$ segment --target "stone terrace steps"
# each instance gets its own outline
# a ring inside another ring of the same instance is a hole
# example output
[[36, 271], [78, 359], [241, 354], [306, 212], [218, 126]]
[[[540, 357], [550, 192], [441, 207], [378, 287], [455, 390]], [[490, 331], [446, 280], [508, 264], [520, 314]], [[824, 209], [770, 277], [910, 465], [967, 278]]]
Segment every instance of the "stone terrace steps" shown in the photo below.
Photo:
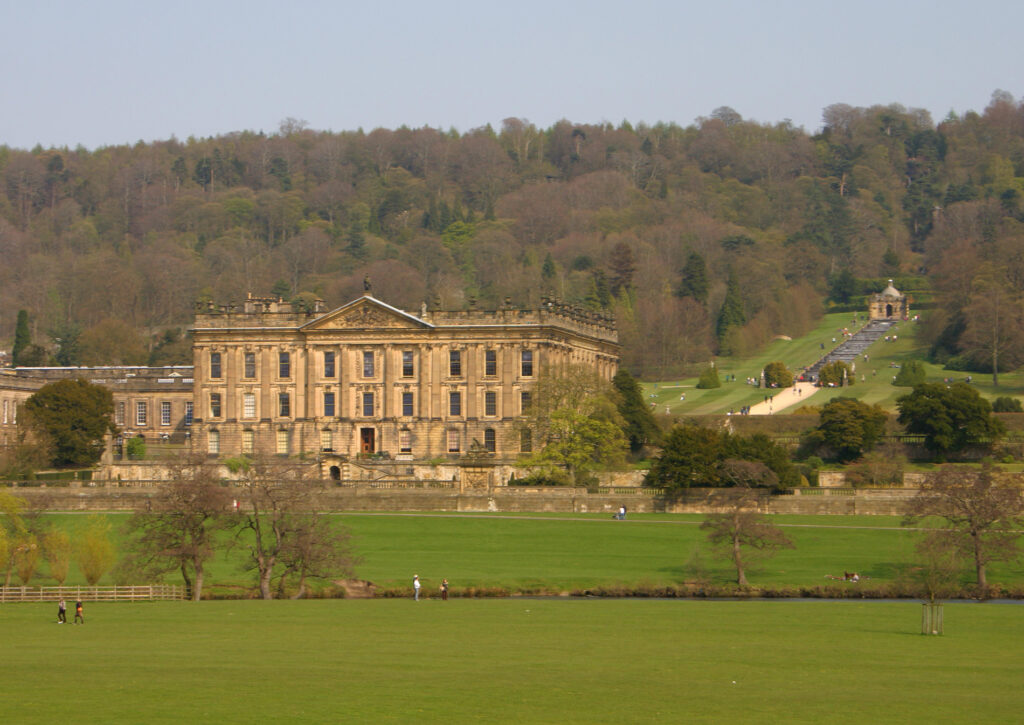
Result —
[[864, 351], [884, 335], [892, 327], [896, 324], [898, 320], [872, 320], [861, 329], [834, 348], [807, 370], [805, 375], [811, 380], [816, 381], [820, 370], [825, 364], [838, 360], [850, 363], [862, 355]]

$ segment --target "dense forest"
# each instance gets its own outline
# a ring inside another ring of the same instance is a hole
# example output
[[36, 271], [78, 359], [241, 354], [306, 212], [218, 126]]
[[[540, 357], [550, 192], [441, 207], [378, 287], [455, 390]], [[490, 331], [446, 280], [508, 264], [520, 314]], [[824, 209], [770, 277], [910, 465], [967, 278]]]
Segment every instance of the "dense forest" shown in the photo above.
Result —
[[422, 302], [447, 308], [537, 303], [544, 294], [616, 315], [628, 369], [649, 379], [677, 374], [712, 355], [750, 351], [778, 334], [800, 335], [830, 306], [857, 305], [892, 276], [935, 303], [925, 330], [935, 358], [974, 369], [1015, 367], [1022, 362], [1021, 307], [1024, 276], [1024, 104], [998, 90], [986, 109], [934, 123], [927, 112], [895, 105], [858, 108], [837, 104], [823, 110], [823, 130], [814, 136], [788, 123], [755, 124], [725, 106], [689, 126], [558, 123], [544, 130], [520, 118], [462, 133], [429, 128], [320, 133], [290, 118], [273, 134], [248, 132], [87, 150], [0, 148], [0, 341], [13, 341], [18, 310], [27, 310], [35, 364], [129, 364], [191, 361], [186, 331], [196, 299], [237, 300], [251, 293], [341, 304], [361, 294], [364, 275], [370, 275], [375, 296], [397, 306], [417, 310]]

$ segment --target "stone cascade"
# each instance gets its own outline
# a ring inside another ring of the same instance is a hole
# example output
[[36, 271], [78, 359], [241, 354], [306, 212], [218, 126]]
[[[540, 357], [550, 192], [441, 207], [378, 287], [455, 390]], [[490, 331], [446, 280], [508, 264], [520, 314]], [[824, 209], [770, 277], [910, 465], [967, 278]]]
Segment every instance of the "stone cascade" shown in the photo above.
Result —
[[828, 353], [807, 370], [806, 375], [811, 381], [817, 381], [819, 371], [826, 364], [837, 360], [849, 363], [855, 361], [861, 357], [869, 347], [886, 334], [888, 330], [896, 324], [896, 320], [879, 320], [871, 320], [866, 325]]

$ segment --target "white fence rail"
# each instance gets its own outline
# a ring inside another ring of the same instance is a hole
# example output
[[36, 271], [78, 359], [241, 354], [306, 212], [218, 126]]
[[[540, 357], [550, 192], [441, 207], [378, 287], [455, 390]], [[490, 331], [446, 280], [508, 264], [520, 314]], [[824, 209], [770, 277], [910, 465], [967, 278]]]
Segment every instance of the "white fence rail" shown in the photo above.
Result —
[[185, 598], [185, 590], [183, 586], [169, 585], [146, 585], [140, 586], [52, 586], [35, 587], [23, 586], [0, 587], [0, 603], [23, 602], [54, 602], [60, 599], [90, 601], [132, 601], [180, 600]]

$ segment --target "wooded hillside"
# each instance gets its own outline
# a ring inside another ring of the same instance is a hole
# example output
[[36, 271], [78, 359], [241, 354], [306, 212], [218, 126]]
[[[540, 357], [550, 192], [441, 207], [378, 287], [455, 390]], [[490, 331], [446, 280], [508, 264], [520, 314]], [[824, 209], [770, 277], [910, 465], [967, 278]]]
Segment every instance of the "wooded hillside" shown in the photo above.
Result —
[[412, 310], [424, 302], [449, 307], [536, 303], [544, 293], [612, 312], [618, 317], [626, 366], [649, 379], [672, 375], [715, 352], [742, 353], [779, 334], [800, 335], [822, 314], [823, 303], [854, 304], [891, 276], [929, 287], [939, 303], [928, 324], [936, 354], [976, 366], [996, 354], [1000, 368], [1022, 362], [1020, 294], [1024, 291], [1024, 104], [998, 91], [985, 111], [934, 123], [927, 113], [895, 105], [855, 108], [839, 104], [823, 110], [824, 131], [814, 137], [786, 122], [770, 125], [749, 122], [724, 106], [691, 126], [559, 123], [542, 130], [519, 118], [465, 133], [425, 128], [332, 133], [312, 130], [289, 118], [276, 134], [243, 133], [97, 149], [0, 149], [0, 340], [12, 341], [18, 309], [28, 310], [33, 342], [44, 345], [61, 365], [189, 361], [189, 346], [177, 336], [189, 324], [195, 299], [238, 300], [250, 292], [288, 298], [318, 296], [335, 306], [361, 294], [364, 274], [371, 277], [375, 296]]

